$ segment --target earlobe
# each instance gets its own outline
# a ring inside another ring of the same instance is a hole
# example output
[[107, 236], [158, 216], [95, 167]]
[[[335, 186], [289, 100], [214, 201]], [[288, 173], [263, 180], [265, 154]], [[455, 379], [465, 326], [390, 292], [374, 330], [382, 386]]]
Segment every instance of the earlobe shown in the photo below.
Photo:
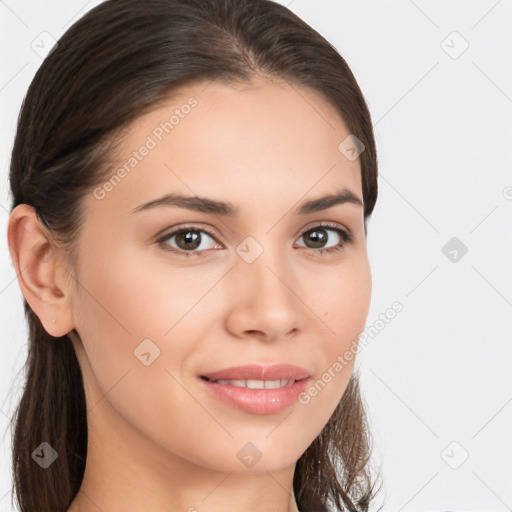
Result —
[[15, 270], [20, 288], [25, 298], [47, 332], [54, 337], [63, 336], [74, 328], [70, 299], [66, 280], [61, 277], [62, 273], [57, 271], [60, 265], [59, 253], [51, 242], [51, 236], [39, 219], [33, 207], [26, 204], [20, 204], [14, 208], [9, 217], [8, 230], [8, 244], [11, 260]]

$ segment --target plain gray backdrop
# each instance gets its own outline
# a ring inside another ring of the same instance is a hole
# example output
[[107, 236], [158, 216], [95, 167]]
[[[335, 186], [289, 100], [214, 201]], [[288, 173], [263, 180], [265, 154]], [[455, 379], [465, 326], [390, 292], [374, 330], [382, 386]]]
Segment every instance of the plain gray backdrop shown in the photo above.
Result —
[[[467, 1], [290, 0], [280, 1], [326, 37], [346, 59], [361, 87], [371, 110], [378, 148], [379, 168], [379, 198], [368, 229], [368, 248], [373, 279], [372, 301], [367, 323], [369, 337], [356, 358], [375, 442], [374, 464], [381, 467], [385, 487], [377, 502], [385, 502], [384, 512], [469, 511], [512, 511], [512, 384], [511, 362], [512, 274], [510, 267], [512, 244], [512, 0]], [[19, 373], [25, 360], [27, 334], [20, 291], [7, 249], [6, 232], [11, 200], [8, 190], [8, 171], [18, 112], [26, 91], [52, 38], [58, 39], [73, 22], [99, 2], [0, 0], [1, 39], [0, 94], [2, 113], [0, 120], [0, 312], [0, 428], [3, 436], [0, 451], [0, 511], [10, 510], [10, 431], [7, 423], [19, 398], [23, 375]], [[404, 309], [386, 324], [381, 318], [396, 300]]]

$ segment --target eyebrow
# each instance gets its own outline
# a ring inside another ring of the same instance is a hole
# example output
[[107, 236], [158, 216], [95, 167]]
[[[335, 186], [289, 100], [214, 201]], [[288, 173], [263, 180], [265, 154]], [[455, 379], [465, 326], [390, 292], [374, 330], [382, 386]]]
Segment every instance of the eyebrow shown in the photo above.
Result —
[[[189, 196], [174, 194], [167, 194], [161, 197], [142, 204], [133, 209], [132, 213], [149, 210], [157, 207], [168, 206], [174, 206], [196, 211], [200, 212], [232, 217], [237, 215], [239, 211], [238, 207], [229, 202], [215, 200], [210, 198], [195, 196]], [[363, 202], [358, 196], [348, 189], [342, 187], [337, 193], [310, 200], [302, 204], [294, 213], [298, 215], [304, 215], [328, 209], [339, 204], [349, 203], [363, 206]]]

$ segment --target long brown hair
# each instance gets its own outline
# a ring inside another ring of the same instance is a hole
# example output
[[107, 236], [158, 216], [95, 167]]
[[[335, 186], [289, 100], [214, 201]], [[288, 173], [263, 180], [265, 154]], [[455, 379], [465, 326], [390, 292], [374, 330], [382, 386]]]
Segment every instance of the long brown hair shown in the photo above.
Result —
[[[31, 205], [50, 234], [69, 249], [70, 261], [76, 263], [77, 243], [84, 214], [81, 200], [113, 170], [109, 164], [117, 143], [133, 121], [168, 99], [172, 92], [198, 80], [213, 80], [227, 83], [246, 82], [259, 75], [281, 78], [296, 86], [309, 88], [323, 96], [365, 148], [360, 156], [365, 226], [377, 200], [377, 157], [369, 110], [361, 91], [345, 60], [327, 40], [285, 7], [270, 0], [109, 0], [92, 9], [69, 28], [38, 70], [28, 90], [19, 116], [10, 169], [10, 185], [13, 198], [11, 210], [21, 203]], [[21, 512], [66, 512], [80, 488], [86, 464], [87, 448], [87, 418], [83, 379], [70, 336], [79, 336], [75, 330], [59, 338], [49, 335], [24, 298], [24, 308], [30, 332], [24, 391], [13, 417], [13, 472], [16, 497]], [[298, 506], [304, 512], [329, 510], [368, 511], [376, 492], [370, 467], [371, 438], [356, 375], [352, 374], [348, 387], [328, 423], [296, 463], [293, 486]], [[58, 452], [58, 460], [43, 471], [30, 456], [44, 439]]]

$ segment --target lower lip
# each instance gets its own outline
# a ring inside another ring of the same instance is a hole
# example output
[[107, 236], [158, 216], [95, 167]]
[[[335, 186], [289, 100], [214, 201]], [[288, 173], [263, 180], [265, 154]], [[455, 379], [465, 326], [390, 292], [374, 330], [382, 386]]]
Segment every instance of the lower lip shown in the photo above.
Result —
[[275, 414], [282, 411], [298, 401], [298, 397], [307, 387], [312, 378], [306, 378], [295, 382], [291, 385], [274, 389], [252, 389], [230, 385], [218, 384], [199, 378], [199, 379], [210, 394], [234, 407], [249, 413], [258, 414]]

